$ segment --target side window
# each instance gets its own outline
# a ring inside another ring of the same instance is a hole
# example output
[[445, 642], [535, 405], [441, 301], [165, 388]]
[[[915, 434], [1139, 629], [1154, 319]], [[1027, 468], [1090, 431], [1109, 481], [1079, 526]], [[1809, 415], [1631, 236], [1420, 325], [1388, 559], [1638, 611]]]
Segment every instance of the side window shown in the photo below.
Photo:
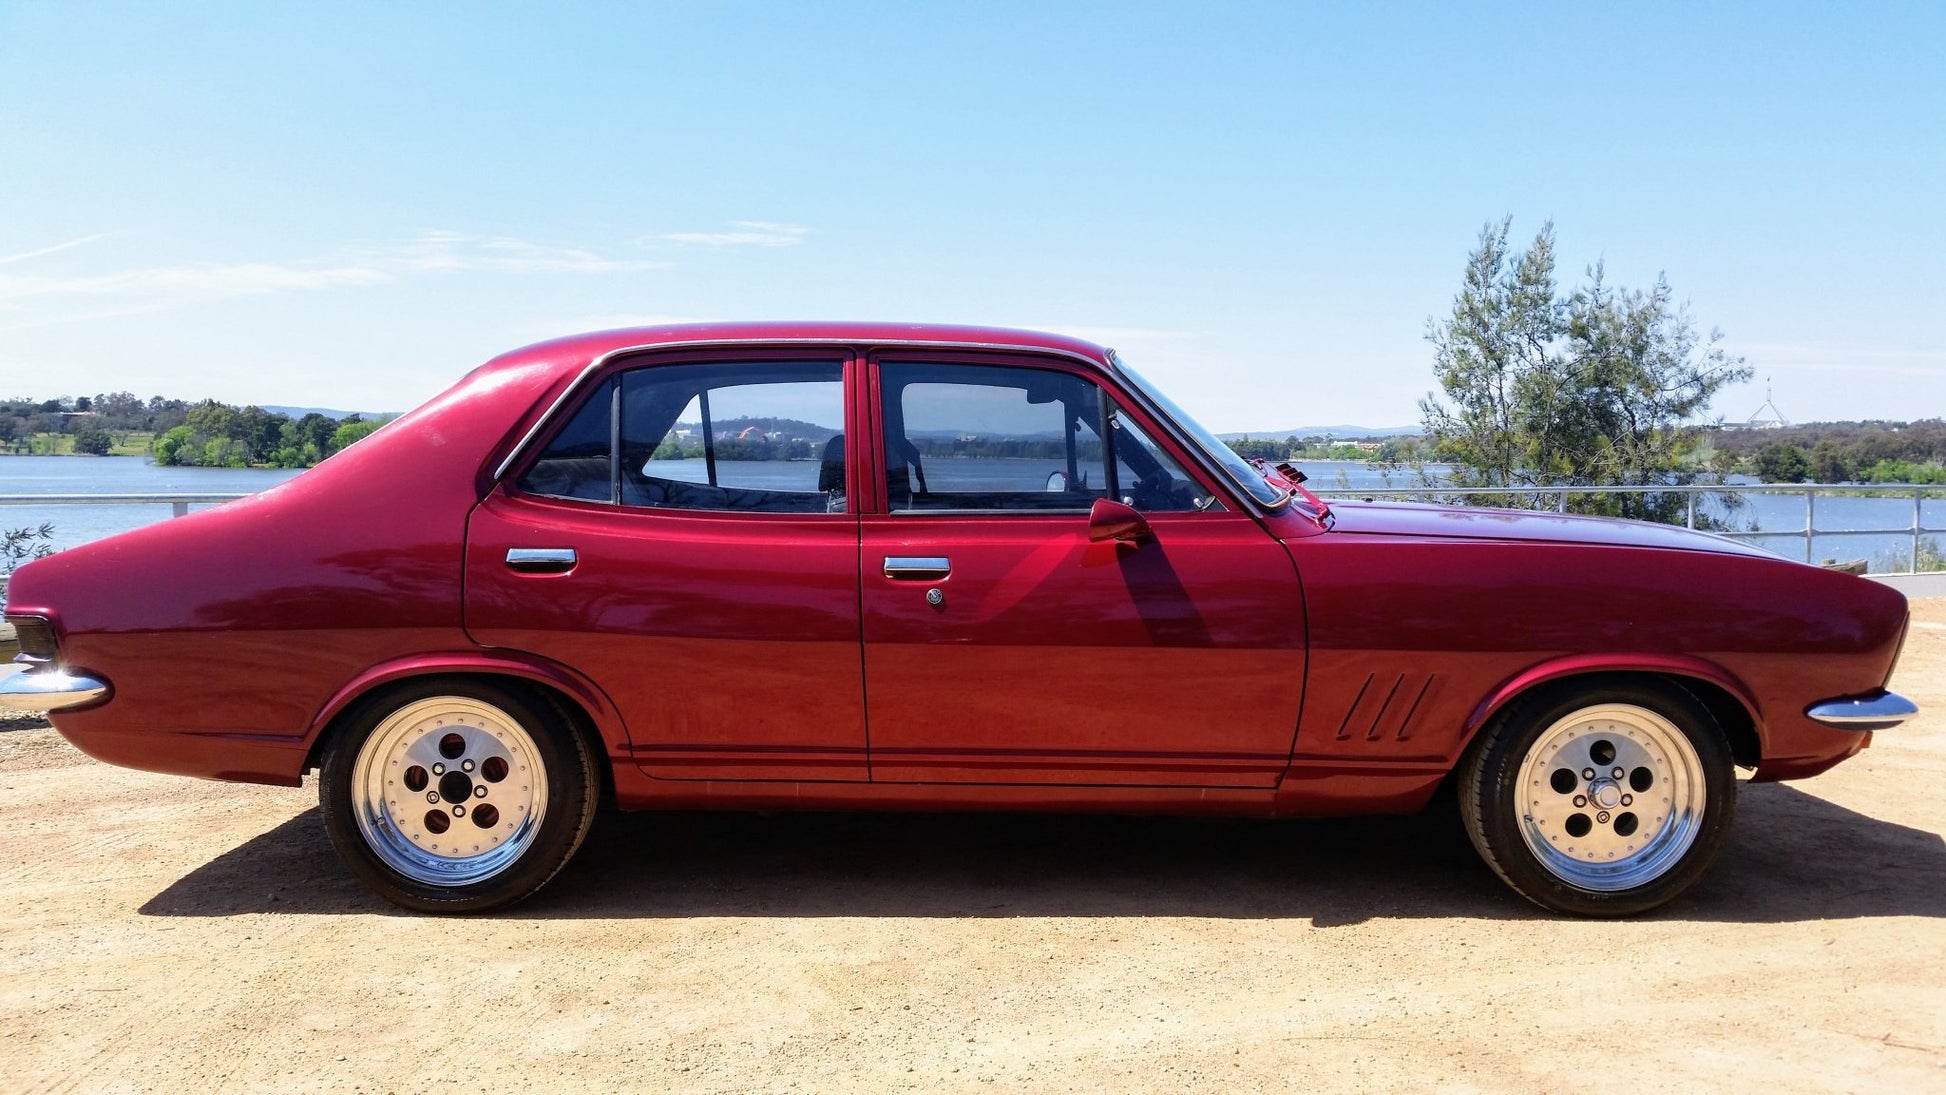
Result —
[[[635, 369], [606, 384], [570, 421], [519, 483], [520, 489], [560, 497], [587, 498], [640, 507], [752, 512], [846, 513], [844, 403], [841, 361], [791, 361], [658, 366]], [[597, 467], [602, 485], [595, 489]]]
[[[1114, 408], [1097, 385], [1068, 373], [1026, 367], [888, 363], [881, 367], [882, 412], [886, 441], [886, 490], [892, 512], [956, 510], [1032, 512], [1086, 511], [1097, 498], [1112, 497], [1147, 510], [1191, 510], [1215, 505], [1174, 460]], [[1105, 446], [1101, 429], [1104, 411], [1114, 425]], [[1111, 466], [1106, 455], [1111, 447], [1116, 455]]]
[[1151, 512], [1189, 511], [1218, 511], [1225, 508], [1219, 499], [1210, 494], [1132, 420], [1124, 414], [1116, 413], [1112, 420], [1112, 441], [1117, 463], [1117, 484], [1122, 500], [1140, 510]]
[[615, 480], [612, 452], [616, 383], [612, 378], [601, 385], [580, 408], [516, 484], [521, 491], [555, 497], [611, 502], [615, 500]]
[[887, 496], [891, 510], [1086, 510], [1095, 498], [1103, 496], [1105, 477], [1103, 448], [1097, 429], [1101, 406], [1098, 389], [1084, 380], [1059, 372], [1025, 368], [936, 364], [887, 364], [881, 368]]

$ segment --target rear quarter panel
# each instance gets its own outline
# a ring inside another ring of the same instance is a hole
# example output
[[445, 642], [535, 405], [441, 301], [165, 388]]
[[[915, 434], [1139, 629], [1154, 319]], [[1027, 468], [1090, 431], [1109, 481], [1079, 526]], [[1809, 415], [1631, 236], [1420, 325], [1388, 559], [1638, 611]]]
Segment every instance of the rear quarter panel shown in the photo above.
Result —
[[535, 408], [566, 382], [561, 362], [539, 361], [481, 368], [433, 400], [299, 477], [258, 495], [58, 553], [18, 571], [9, 587], [9, 611], [44, 614], [54, 621], [64, 664], [104, 675], [114, 692], [103, 705], [53, 714], [52, 721], [75, 745], [105, 761], [144, 769], [262, 782], [297, 783], [317, 716], [332, 695], [373, 665], [429, 652], [474, 650], [459, 624], [465, 518], [479, 496], [484, 468]]

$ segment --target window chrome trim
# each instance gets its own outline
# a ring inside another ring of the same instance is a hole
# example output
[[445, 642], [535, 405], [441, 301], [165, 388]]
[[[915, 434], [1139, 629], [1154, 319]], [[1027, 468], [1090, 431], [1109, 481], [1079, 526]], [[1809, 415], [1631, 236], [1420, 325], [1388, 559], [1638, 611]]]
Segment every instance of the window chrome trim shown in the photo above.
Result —
[[965, 516], [999, 517], [1071, 516], [1088, 516], [1092, 510], [1086, 508], [1062, 507], [1035, 508], [965, 507], [915, 508], [889, 509], [884, 516], [897, 517]]
[[[580, 392], [589, 378], [620, 356], [656, 351], [707, 348], [819, 346], [856, 351], [860, 348], [871, 350], [883, 347], [994, 351], [1063, 357], [1099, 368], [1104, 362], [1086, 354], [1060, 348], [997, 343], [916, 339], [876, 339], [851, 341], [821, 337], [786, 337], [782, 338], [738, 338], [686, 340], [633, 345], [608, 351], [592, 360], [539, 417], [493, 472], [492, 481], [499, 484], [569, 400]], [[1113, 350], [1106, 352], [1107, 360], [1113, 361]]]

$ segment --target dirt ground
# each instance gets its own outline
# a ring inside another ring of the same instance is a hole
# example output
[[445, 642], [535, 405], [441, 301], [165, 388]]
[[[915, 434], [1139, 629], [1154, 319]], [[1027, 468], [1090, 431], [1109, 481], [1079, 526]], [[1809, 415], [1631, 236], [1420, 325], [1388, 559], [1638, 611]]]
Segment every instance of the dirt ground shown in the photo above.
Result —
[[537, 898], [497, 917], [446, 920], [401, 914], [364, 893], [339, 867], [323, 835], [313, 792], [192, 781], [116, 769], [87, 760], [45, 728], [0, 732], [0, 909], [0, 1091], [999, 1090], [1615, 1090], [1946, 1091], [1946, 599], [1920, 601], [1895, 686], [1926, 712], [1841, 768], [1804, 784], [1744, 786], [1731, 847], [1708, 882], [1656, 916], [1616, 924], [1553, 918], [1519, 901], [1479, 863], [1450, 815], [1309, 824], [1052, 817], [794, 815], [606, 815], [569, 869]]

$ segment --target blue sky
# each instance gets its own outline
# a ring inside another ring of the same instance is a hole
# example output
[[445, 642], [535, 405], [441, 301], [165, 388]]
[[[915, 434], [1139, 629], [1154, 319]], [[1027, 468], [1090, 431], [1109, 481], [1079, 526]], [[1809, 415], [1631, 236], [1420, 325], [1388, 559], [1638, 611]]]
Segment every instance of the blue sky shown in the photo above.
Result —
[[1719, 397], [1715, 412], [1736, 420], [1758, 409], [1765, 376], [1794, 420], [1946, 415], [1946, 4], [1264, 5], [1026, 4], [360, 5], [0, 3], [0, 396], [133, 392], [249, 402], [402, 410], [501, 350], [572, 330], [669, 319], [885, 319], [988, 323], [1070, 331], [1114, 345], [1215, 430], [1411, 423], [1432, 380], [1425, 322], [1447, 311], [1481, 224], [1511, 214], [1521, 238], [1553, 219], [1565, 276], [1604, 259], [1612, 282], [1645, 287], [1660, 273], [1759, 378]]

